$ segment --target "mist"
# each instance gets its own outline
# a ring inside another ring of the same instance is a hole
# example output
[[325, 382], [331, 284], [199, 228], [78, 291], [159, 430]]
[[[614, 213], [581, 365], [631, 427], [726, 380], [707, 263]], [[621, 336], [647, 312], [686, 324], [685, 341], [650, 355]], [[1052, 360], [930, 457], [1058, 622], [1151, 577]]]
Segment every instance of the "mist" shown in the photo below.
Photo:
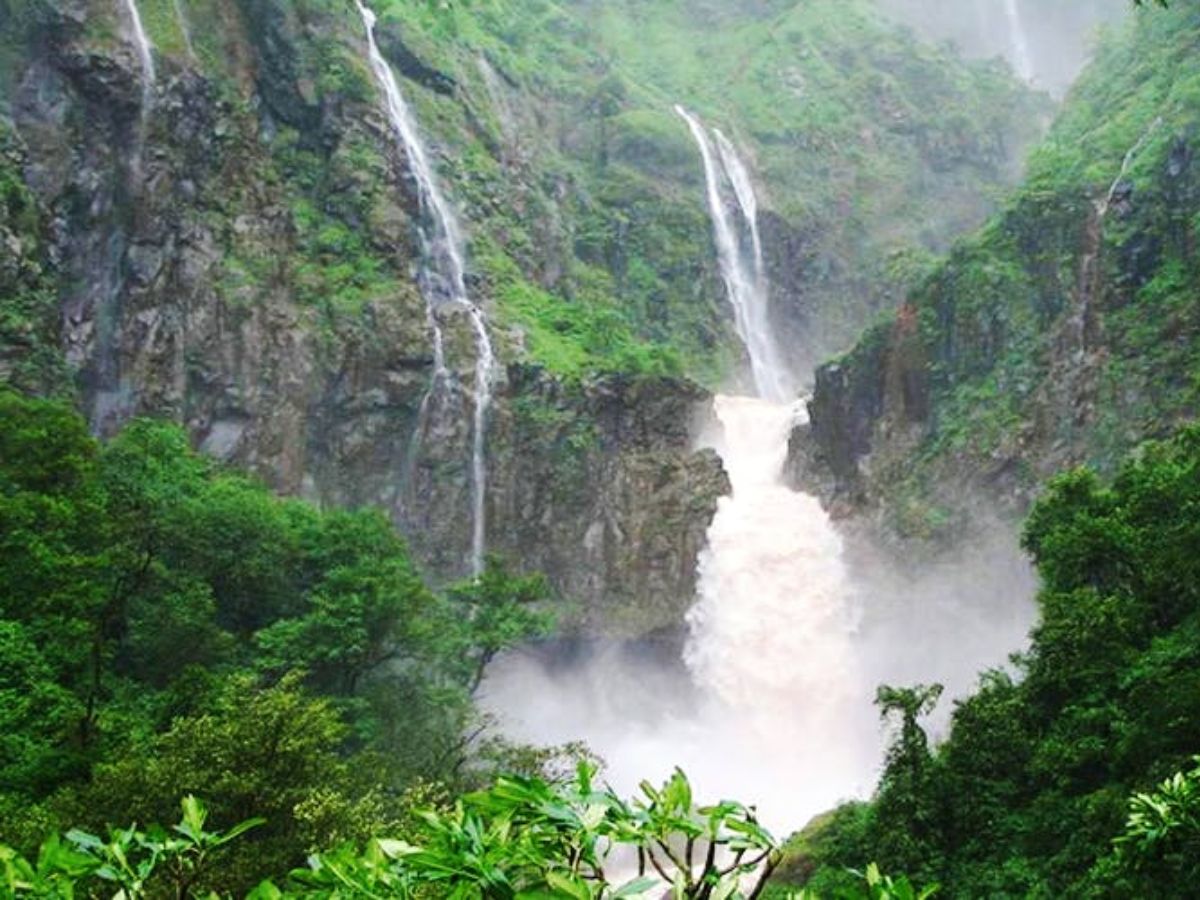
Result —
[[1087, 60], [1095, 30], [1103, 24], [1118, 22], [1129, 14], [1130, 3], [1126, 0], [879, 0], [880, 6], [890, 15], [928, 40], [953, 42], [965, 56], [976, 58], [1004, 57], [1016, 73], [1035, 86], [1058, 96], [1064, 94]]
[[[490, 667], [479, 698], [506, 738], [540, 745], [584, 744], [604, 761], [607, 781], [628, 796], [643, 779], [662, 780], [677, 766], [688, 773], [703, 800], [736, 799], [757, 807], [763, 824], [783, 835], [844, 800], [869, 797], [878, 777], [888, 735], [873, 702], [879, 684], [942, 683], [946, 698], [927, 724], [935, 737], [945, 732], [955, 699], [971, 692], [981, 671], [1001, 666], [1024, 645], [1035, 616], [1035, 579], [1015, 540], [1015, 528], [1002, 522], [979, 524], [957, 557], [906, 571], [894, 557], [859, 537], [851, 546], [816, 497], [791, 489], [782, 476], [790, 433], [806, 416], [805, 403], [794, 400], [797, 377], [784, 346], [769, 325], [770, 291], [757, 217], [760, 203], [741, 151], [722, 131], [680, 106], [677, 113], [693, 138], [713, 230], [713, 247], [747, 363], [738, 394], [718, 395], [697, 442], [719, 453], [733, 490], [720, 501], [697, 567], [697, 594], [678, 642], [562, 642], [509, 654]], [[1002, 8], [1018, 71], [1031, 82], [1050, 77], [1016, 0], [997, 0], [986, 8]], [[989, 24], [980, 18], [978, 35], [988, 35]]]
[[[765, 825], [781, 835], [801, 827], [812, 817], [844, 800], [869, 797], [877, 780], [889, 734], [872, 701], [879, 684], [942, 683], [947, 692], [926, 726], [935, 739], [945, 734], [954, 700], [972, 692], [982, 671], [1006, 665], [1011, 654], [1023, 648], [1035, 619], [1035, 575], [1019, 548], [1011, 523], [977, 524], [975, 539], [954, 556], [911, 572], [892, 555], [862, 538], [849, 545], [814, 498], [790, 490], [771, 474], [777, 462], [761, 449], [780, 446], [778, 436], [755, 433], [763, 402], [748, 398], [717, 398], [724, 429], [703, 436], [703, 443], [717, 447], [731, 471], [735, 495], [724, 499], [709, 534], [709, 547], [700, 562], [700, 594], [687, 620], [683, 647], [655, 641], [559, 643], [512, 652], [491, 666], [480, 699], [507, 738], [547, 746], [581, 740], [604, 761], [604, 776], [621, 794], [632, 795], [641, 779], [662, 779], [677, 765], [689, 774], [701, 800], [736, 799], [756, 806]], [[766, 427], [786, 429], [803, 410], [798, 406], [771, 420]]]

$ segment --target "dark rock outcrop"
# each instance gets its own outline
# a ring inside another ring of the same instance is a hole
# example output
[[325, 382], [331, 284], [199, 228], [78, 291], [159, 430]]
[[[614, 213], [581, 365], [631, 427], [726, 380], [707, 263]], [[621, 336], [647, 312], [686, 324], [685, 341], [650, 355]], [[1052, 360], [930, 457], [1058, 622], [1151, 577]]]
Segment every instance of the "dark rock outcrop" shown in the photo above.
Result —
[[[470, 546], [470, 459], [474, 346], [466, 317], [450, 309], [441, 316], [452, 377], [446, 389], [431, 397], [433, 358], [426, 308], [411, 275], [418, 253], [411, 222], [421, 214], [392, 134], [369, 93], [353, 103], [340, 94], [316, 94], [303, 34], [316, 26], [276, 0], [239, 0], [245, 27], [231, 23], [229, 66], [254, 85], [252, 104], [231, 102], [230, 89], [175, 58], [162, 57], [147, 105], [138, 60], [124, 41], [99, 47], [72, 16], [45, 31], [45, 52], [34, 56], [15, 90], [13, 140], [4, 146], [4, 168], [27, 183], [46, 247], [0, 224], [0, 279], [48, 301], [49, 324], [19, 323], [30, 337], [4, 335], [0, 372], [15, 383], [37, 328], [49, 353], [58, 342], [96, 432], [110, 435], [136, 414], [179, 421], [204, 453], [257, 474], [281, 492], [332, 505], [378, 505], [390, 512], [435, 583], [467, 574]], [[688, 381], [608, 378], [573, 386], [515, 365], [500, 376], [489, 431], [488, 545], [526, 568], [545, 569], [578, 631], [633, 636], [676, 625], [693, 597], [696, 561], [719, 495], [728, 488], [718, 460], [689, 446], [689, 424], [708, 394]], [[382, 41], [401, 69], [436, 92], [453, 93], [452, 80], [420, 64], [393, 35]], [[369, 295], [330, 278], [350, 246], [361, 265], [379, 268]], [[105, 15], [99, 4], [84, 5], [83, 20]], [[40, 283], [49, 259], [60, 277]]]

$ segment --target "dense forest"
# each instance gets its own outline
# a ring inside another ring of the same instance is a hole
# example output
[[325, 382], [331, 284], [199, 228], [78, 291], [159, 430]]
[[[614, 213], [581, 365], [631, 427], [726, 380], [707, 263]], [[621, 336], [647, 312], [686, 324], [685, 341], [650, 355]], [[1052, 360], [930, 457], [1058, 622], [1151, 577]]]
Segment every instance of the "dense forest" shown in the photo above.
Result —
[[[0, 897], [88, 898], [763, 898], [1192, 897], [1200, 871], [1200, 32], [1198, 0], [1070, 0], [1041, 20], [1027, 0], [970, 0], [951, 13], [936, 0], [530, 0], [522, 3], [323, 0], [0, 0]], [[979, 673], [969, 685], [941, 681], [948, 670]]]

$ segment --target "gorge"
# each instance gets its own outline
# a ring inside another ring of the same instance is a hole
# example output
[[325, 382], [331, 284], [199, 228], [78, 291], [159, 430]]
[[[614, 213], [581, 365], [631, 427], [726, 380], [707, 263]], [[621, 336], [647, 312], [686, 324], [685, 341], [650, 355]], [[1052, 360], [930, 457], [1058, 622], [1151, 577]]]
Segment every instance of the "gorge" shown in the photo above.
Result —
[[[1069, 0], [1037, 14], [1021, 0], [530, 0], [522, 5], [344, 0], [0, 0], [0, 832], [0, 860], [35, 859], [46, 834], [173, 820], [183, 797], [201, 797], [218, 831], [263, 816], [183, 890], [242, 897], [265, 878], [302, 897], [337, 868], [371, 896], [454, 888], [607, 897], [621, 888], [577, 840], [635, 844], [641, 868], [749, 896], [748, 874], [690, 854], [744, 840], [771, 891], [857, 897], [868, 862], [956, 896], [1143, 895], [1148, 871], [1172, 886], [1188, 880], [1172, 853], [1134, 864], [1119, 840], [1130, 804], [1169, 776], [1189, 779], [1196, 660], [1191, 508], [1200, 352], [1197, 3]], [[487, 865], [472, 875], [447, 848], [472, 842]]]

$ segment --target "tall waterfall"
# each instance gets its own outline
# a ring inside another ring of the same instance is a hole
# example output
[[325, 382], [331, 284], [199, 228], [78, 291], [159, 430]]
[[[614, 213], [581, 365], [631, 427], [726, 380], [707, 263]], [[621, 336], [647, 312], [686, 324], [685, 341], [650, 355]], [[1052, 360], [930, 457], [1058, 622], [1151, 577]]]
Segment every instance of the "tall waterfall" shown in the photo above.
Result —
[[433, 387], [422, 404], [422, 418], [427, 413], [433, 392], [451, 378], [445, 362], [444, 339], [438, 316], [441, 307], [456, 303], [467, 310], [476, 345], [473, 428], [471, 461], [472, 483], [472, 534], [471, 563], [474, 574], [482, 572], [486, 538], [485, 504], [486, 494], [486, 429], [492, 393], [495, 356], [483, 313], [469, 298], [465, 287], [464, 239], [456, 216], [442, 192], [418, 130], [415, 118], [404, 99], [393, 71], [378, 49], [374, 34], [376, 15], [360, 0], [355, 0], [366, 30], [370, 65], [384, 95], [386, 113], [397, 137], [403, 146], [412, 176], [416, 182], [423, 214], [420, 232], [424, 260], [419, 273], [420, 287], [425, 298], [433, 340], [435, 370]]
[[149, 107], [153, 92], [153, 88], [156, 78], [152, 47], [143, 25], [137, 5], [136, 0], [122, 0], [125, 11], [129, 21], [131, 34], [142, 71], [143, 111]]
[[[676, 112], [686, 121], [697, 144], [703, 161], [707, 197], [722, 276], [735, 314], [735, 325], [749, 356], [755, 388], [759, 396], [781, 403], [792, 395], [791, 377], [774, 341], [769, 320], [767, 282], [757, 221], [757, 202], [747, 170], [730, 141], [720, 131], [716, 132], [716, 151], [703, 123], [682, 107], [676, 105]], [[731, 192], [743, 228], [737, 228], [734, 211], [725, 196]]]
[[1024, 24], [1018, 0], [1005, 0], [1005, 13], [1009, 29], [1014, 63], [1018, 74], [1024, 81], [1031, 82], [1036, 74], [1028, 37]]
[[766, 316], [768, 287], [757, 221], [757, 199], [750, 173], [728, 138], [679, 107], [701, 151], [718, 261], [754, 376], [752, 396], [718, 396], [714, 406], [721, 427], [705, 439], [722, 457], [734, 491], [720, 502], [699, 567], [698, 599], [688, 616], [682, 670], [669, 675], [660, 665], [610, 651], [588, 662], [581, 670], [542, 672], [526, 659], [509, 656], [489, 675], [484, 698], [520, 736], [541, 741], [583, 739], [607, 762], [606, 775], [617, 789], [634, 790], [640, 778], [658, 778], [678, 764], [692, 777], [699, 794], [707, 798], [737, 797], [757, 805], [763, 821], [776, 830], [799, 826], [810, 816], [870, 788], [880, 742], [868, 685], [851, 645], [856, 626], [839, 536], [817, 499], [791, 490], [781, 480], [789, 433], [803, 409], [794, 401], [791, 377], [774, 342]]
[[[817, 499], [788, 489], [781, 476], [790, 432], [802, 414], [767, 318], [769, 289], [757, 219], [758, 203], [750, 173], [730, 140], [717, 128], [709, 134], [697, 117], [677, 107], [696, 140], [704, 166], [707, 195], [722, 274], [755, 377], [756, 397], [719, 396], [714, 404], [721, 431], [714, 442], [730, 476], [733, 494], [721, 500], [699, 568], [699, 600], [688, 615], [690, 636], [683, 655], [694, 680], [708, 694], [737, 714], [747, 742], [763, 749], [786, 746], [799, 773], [775, 773], [781, 786], [788, 785], [793, 810], [814, 810], [850, 793], [869, 766], [874, 743], [869, 721], [857, 714], [863, 689], [851, 643], [855, 624], [840, 537]], [[741, 220], [739, 229], [721, 186], [729, 186]]]
[[753, 181], [729, 139], [679, 108], [700, 149], [718, 259], [755, 377], [753, 395], [715, 398], [717, 425], [702, 440], [719, 452], [732, 482], [732, 495], [721, 499], [699, 563], [697, 600], [686, 617], [687, 635], [681, 659], [666, 659], [642, 645], [598, 642], [581, 651], [574, 645], [543, 657], [531, 652], [510, 653], [489, 668], [481, 699], [513, 737], [542, 744], [582, 740], [606, 762], [605, 776], [618, 791], [633, 793], [641, 779], [658, 779], [679, 765], [692, 777], [698, 796], [708, 799], [735, 797], [757, 806], [761, 820], [776, 832], [796, 828], [839, 801], [870, 792], [882, 757], [883, 737], [872, 701], [878, 683], [944, 682], [951, 697], [973, 687], [978, 670], [1001, 663], [1022, 640], [1032, 619], [1033, 577], [1009, 535], [997, 548], [973, 545], [969, 561], [912, 580], [884, 565], [873, 567], [861, 559], [851, 580], [841, 537], [816, 498], [791, 490], [781, 478], [790, 431], [805, 416], [766, 322], [767, 291]]

